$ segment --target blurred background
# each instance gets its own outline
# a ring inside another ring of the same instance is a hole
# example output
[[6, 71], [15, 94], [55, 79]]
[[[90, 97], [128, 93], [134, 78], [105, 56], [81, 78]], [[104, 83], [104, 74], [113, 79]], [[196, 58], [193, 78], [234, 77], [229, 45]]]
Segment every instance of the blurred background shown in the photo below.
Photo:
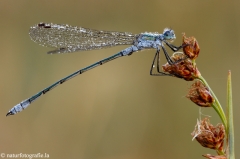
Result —
[[[52, 48], [46, 48], [39, 45], [30, 40], [28, 33], [30, 27], [40, 22], [50, 22], [60, 24], [69, 24], [73, 26], [79, 26], [102, 30], [131, 32], [137, 34], [145, 31], [162, 33], [164, 27], [170, 27], [174, 30], [177, 37], [173, 44], [180, 45], [182, 41], [182, 33], [186, 32], [186, 36], [194, 36], [198, 40], [201, 50], [197, 63], [198, 68], [216, 94], [225, 110], [226, 102], [226, 85], [228, 69], [232, 71], [234, 112], [235, 118], [235, 132], [236, 152], [239, 152], [240, 143], [238, 122], [240, 118], [238, 115], [240, 99], [238, 95], [240, 76], [239, 69], [240, 45], [240, 14], [239, 10], [240, 2], [236, 0], [229, 1], [205, 0], [182, 1], [176, 0], [169, 1], [153, 0], [148, 1], [130, 0], [115, 1], [111, 0], [85, 0], [73, 1], [48, 0], [34, 1], [26, 0], [16, 1], [11, 0], [7, 1], [0, 1], [0, 44], [1, 48], [0, 57], [1, 78], [0, 87], [1, 92], [0, 123], [1, 130], [0, 141], [0, 152], [12, 154], [23, 153], [29, 154], [40, 153], [47, 153], [53, 159], [141, 159], [174, 158], [183, 159], [202, 158], [201, 154], [215, 154], [214, 150], [203, 148], [196, 141], [192, 141], [191, 133], [194, 129], [196, 122], [199, 117], [199, 108], [185, 97], [192, 83], [172, 77], [155, 77], [148, 75], [155, 50], [147, 50], [139, 52], [127, 57], [120, 58], [88, 72], [73, 79], [58, 87], [31, 104], [29, 108], [18, 114], [5, 118], [6, 114], [13, 106], [30, 97], [51, 84], [77, 70], [109, 56], [127, 47], [119, 46], [113, 48], [58, 55], [46, 55]], [[211, 123], [215, 125], [221, 121], [212, 108], [201, 109], [203, 114], [211, 115]]]

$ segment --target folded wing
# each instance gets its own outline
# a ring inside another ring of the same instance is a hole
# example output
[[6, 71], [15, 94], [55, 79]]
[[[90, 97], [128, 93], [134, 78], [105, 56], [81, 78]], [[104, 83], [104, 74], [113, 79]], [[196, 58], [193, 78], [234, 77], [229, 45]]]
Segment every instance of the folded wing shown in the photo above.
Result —
[[105, 48], [118, 45], [132, 45], [137, 35], [130, 33], [126, 32], [104, 31], [97, 30], [86, 28], [69, 26], [71, 25], [55, 24], [40, 23], [36, 25], [31, 27], [29, 33], [31, 40], [43, 46], [56, 48], [56, 50], [51, 51], [47, 52], [50, 54], [61, 53], [69, 53], [73, 52]]

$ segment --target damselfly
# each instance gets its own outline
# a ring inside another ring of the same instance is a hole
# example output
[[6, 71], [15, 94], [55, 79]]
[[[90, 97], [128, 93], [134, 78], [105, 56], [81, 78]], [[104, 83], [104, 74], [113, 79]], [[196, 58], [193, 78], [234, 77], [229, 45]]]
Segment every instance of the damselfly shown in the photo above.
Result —
[[[134, 34], [126, 32], [104, 31], [96, 30], [87, 28], [79, 27], [73, 27], [69, 25], [40, 23], [32, 27], [31, 26], [29, 33], [32, 40], [37, 43], [44, 46], [57, 48], [55, 49], [57, 50], [49, 51], [48, 54], [69, 53], [80, 51], [99, 49], [110, 47], [118, 45], [131, 45], [131, 46], [111, 56], [101, 60], [93, 64], [79, 70], [73, 73], [68, 76], [61, 79], [50, 86], [44, 89], [33, 96], [23, 101], [16, 105], [8, 112], [6, 116], [15, 114], [27, 108], [30, 104], [41, 96], [54, 88], [70, 79], [91, 69], [122, 56], [130, 55], [135, 52], [145, 49], [150, 49], [148, 48], [156, 49], [156, 51], [150, 71], [150, 75], [158, 76], [165, 75], [170, 75], [160, 71], [160, 63], [159, 65], [160, 58], [159, 53], [161, 47], [163, 51], [168, 63], [173, 64], [174, 63], [169, 56], [164, 46], [165, 43], [169, 48], [175, 52], [182, 48], [182, 46], [177, 47], [169, 43], [167, 40], [173, 40], [176, 38], [173, 29], [165, 28], [162, 34], [155, 32], [154, 33], [148, 32], [138, 34]], [[153, 73], [153, 69], [155, 61], [157, 61], [157, 73], [155, 74]]]

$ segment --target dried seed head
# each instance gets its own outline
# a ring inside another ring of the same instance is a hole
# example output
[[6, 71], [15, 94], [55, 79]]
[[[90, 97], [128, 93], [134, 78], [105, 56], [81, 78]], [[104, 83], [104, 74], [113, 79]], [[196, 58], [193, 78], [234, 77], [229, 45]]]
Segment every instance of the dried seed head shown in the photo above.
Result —
[[208, 154], [204, 155], [203, 156], [209, 159], [227, 159], [227, 157], [222, 155], [220, 156], [215, 156]]
[[191, 134], [202, 146], [208, 148], [216, 150], [218, 150], [222, 151], [223, 149], [224, 140], [225, 134], [225, 130], [223, 124], [218, 124], [214, 127], [210, 122], [208, 118], [204, 118], [200, 123], [198, 120], [196, 127], [195, 125], [195, 129]]
[[162, 66], [163, 71], [173, 75], [180, 78], [184, 78], [187, 81], [191, 81], [195, 79], [196, 77], [200, 76], [200, 73], [196, 67], [190, 59], [186, 57], [183, 53], [177, 52], [178, 53], [174, 53], [171, 58], [174, 63], [174, 64], [169, 65], [171, 64], [167, 63], [166, 64]]
[[185, 35], [185, 33], [183, 33], [183, 51], [185, 54], [186, 55], [191, 59], [192, 59], [192, 60], [197, 58], [199, 54], [200, 50], [200, 48], [196, 39], [197, 38], [192, 37], [188, 37], [188, 39]]
[[214, 99], [209, 90], [203, 83], [198, 80], [194, 83], [193, 83], [187, 96], [186, 97], [190, 99], [193, 102], [198, 105], [202, 107], [211, 107], [211, 105], [214, 101]]

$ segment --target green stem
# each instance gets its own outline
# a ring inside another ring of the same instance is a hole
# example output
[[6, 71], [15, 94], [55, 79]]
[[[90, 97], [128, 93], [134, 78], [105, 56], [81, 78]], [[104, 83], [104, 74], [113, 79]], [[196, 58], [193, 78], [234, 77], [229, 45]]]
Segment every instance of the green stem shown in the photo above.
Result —
[[228, 129], [227, 122], [227, 120], [224, 112], [219, 101], [214, 93], [211, 89], [210, 87], [204, 78], [203, 78], [200, 74], [197, 78], [208, 87], [209, 90], [213, 96], [213, 97], [215, 100], [214, 104], [212, 104], [212, 106], [218, 114], [220, 117], [222, 121], [225, 128], [226, 133]]
[[229, 159], [235, 159], [234, 142], [234, 131], [233, 116], [233, 112], [232, 95], [232, 88], [231, 77], [231, 73], [230, 70], [228, 74], [227, 91], [227, 108], [228, 122], [229, 126], [228, 127], [227, 139], [229, 155]]
[[222, 150], [216, 150], [219, 155], [226, 155], [224, 151]]

